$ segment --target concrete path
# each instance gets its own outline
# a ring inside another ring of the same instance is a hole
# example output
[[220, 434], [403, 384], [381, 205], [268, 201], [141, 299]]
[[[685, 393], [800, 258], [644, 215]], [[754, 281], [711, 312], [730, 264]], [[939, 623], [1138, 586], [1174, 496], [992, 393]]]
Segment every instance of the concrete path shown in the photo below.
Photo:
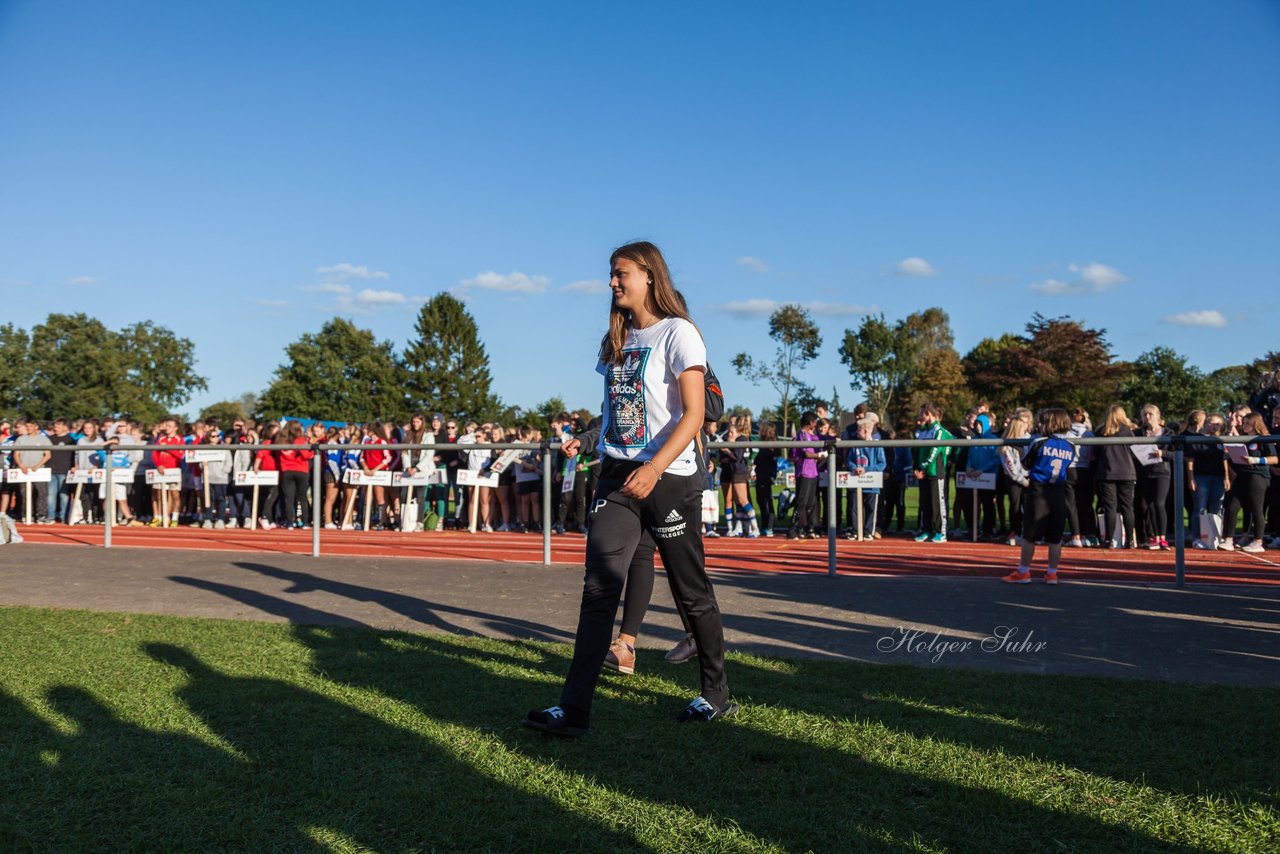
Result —
[[[736, 651], [786, 657], [818, 657], [866, 662], [1247, 685], [1280, 685], [1280, 589], [1241, 585], [1176, 588], [1166, 584], [1066, 582], [1056, 587], [1004, 585], [989, 579], [918, 577], [826, 577], [822, 575], [728, 572], [713, 574], [729, 646]], [[575, 628], [582, 575], [581, 566], [296, 556], [22, 544], [0, 548], [0, 604], [356, 626], [570, 642]], [[680, 637], [680, 628], [661, 572], [640, 646], [665, 650]]]

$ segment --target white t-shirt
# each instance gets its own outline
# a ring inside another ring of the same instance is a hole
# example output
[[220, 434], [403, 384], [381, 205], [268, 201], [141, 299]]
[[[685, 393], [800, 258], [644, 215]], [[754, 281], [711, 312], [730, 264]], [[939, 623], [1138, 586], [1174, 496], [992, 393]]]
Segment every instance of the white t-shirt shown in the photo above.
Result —
[[[614, 458], [645, 461], [653, 458], [675, 430], [684, 411], [679, 388], [679, 375], [690, 368], [707, 367], [706, 346], [696, 328], [687, 320], [672, 317], [661, 320], [644, 329], [629, 329], [623, 350], [623, 364], [614, 366], [598, 362], [596, 371], [605, 377], [605, 392], [601, 433], [597, 449], [600, 454]], [[688, 476], [698, 471], [692, 439], [666, 470], [673, 474]]]

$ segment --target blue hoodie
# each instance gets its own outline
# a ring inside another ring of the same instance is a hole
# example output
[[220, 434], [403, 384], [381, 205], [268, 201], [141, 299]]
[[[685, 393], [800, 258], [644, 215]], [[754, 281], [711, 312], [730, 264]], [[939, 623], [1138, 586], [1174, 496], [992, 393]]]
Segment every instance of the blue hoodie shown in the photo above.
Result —
[[[968, 470], [975, 470], [987, 473], [996, 473], [1000, 470], [999, 446], [992, 445], [969, 448], [967, 466]], [[984, 415], [979, 415], [977, 421], [982, 428], [975, 438], [986, 439], [996, 439], [1000, 437], [989, 427], [989, 419]]]

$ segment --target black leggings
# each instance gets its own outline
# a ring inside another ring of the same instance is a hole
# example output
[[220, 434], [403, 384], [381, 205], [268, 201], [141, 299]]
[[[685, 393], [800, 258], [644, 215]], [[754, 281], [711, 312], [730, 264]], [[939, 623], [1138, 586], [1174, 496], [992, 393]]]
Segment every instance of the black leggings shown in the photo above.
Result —
[[1082, 467], [1070, 467], [1067, 472], [1066, 489], [1066, 509], [1068, 524], [1073, 535], [1079, 537], [1092, 537], [1097, 535], [1096, 519], [1093, 507], [1093, 478], [1090, 470]]
[[818, 528], [817, 502], [818, 478], [798, 477], [796, 479], [796, 490], [791, 529], [794, 533], [799, 531]]
[[1146, 476], [1143, 480], [1143, 494], [1145, 501], [1145, 522], [1148, 536], [1159, 539], [1167, 536], [1168, 499], [1171, 488], [1171, 477], [1161, 476]]
[[[1105, 518], [1108, 535], [1111, 542], [1115, 543], [1124, 538], [1133, 546], [1132, 538], [1134, 534], [1134, 501], [1135, 481], [1120, 481], [1102, 480], [1096, 482], [1099, 498], [1099, 510]], [[1123, 522], [1122, 537], [1115, 536], [1120, 522]]]
[[583, 593], [572, 661], [559, 704], [588, 717], [598, 677], [611, 641], [614, 621], [628, 571], [633, 568], [644, 532], [648, 531], [663, 559], [673, 597], [687, 616], [698, 650], [703, 698], [719, 708], [728, 702], [729, 693], [724, 672], [723, 632], [719, 608], [706, 572], [701, 531], [701, 485], [698, 476], [665, 475], [644, 500], [631, 499], [620, 493], [627, 476], [640, 464], [606, 459], [591, 506]]
[[1023, 527], [1023, 495], [1025, 486], [1011, 479], [1007, 479], [1007, 493], [1009, 497], [1009, 533], [1015, 537], [1021, 534]]
[[1271, 478], [1253, 472], [1239, 471], [1225, 501], [1223, 534], [1225, 538], [1231, 538], [1235, 532], [1237, 511], [1243, 506], [1246, 514], [1243, 533], [1249, 534], [1251, 520], [1254, 537], [1262, 538], [1264, 531], [1264, 509], [1266, 492]]
[[297, 520], [297, 506], [301, 503], [301, 521], [305, 524], [311, 524], [311, 510], [307, 497], [308, 477], [306, 472], [292, 471], [282, 471], [280, 477], [283, 502], [282, 511], [282, 521], [286, 524], [290, 524]]
[[755, 503], [754, 507], [757, 516], [758, 525], [761, 530], [772, 530], [774, 522], [773, 486], [771, 482], [757, 482], [754, 487]]

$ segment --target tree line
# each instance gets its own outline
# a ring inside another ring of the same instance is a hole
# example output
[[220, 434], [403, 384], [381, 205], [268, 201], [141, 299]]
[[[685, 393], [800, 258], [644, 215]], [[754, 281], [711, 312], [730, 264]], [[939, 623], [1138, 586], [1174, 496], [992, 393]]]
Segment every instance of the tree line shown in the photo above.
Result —
[[[997, 412], [1019, 405], [1031, 408], [1083, 406], [1098, 418], [1110, 403], [1124, 403], [1131, 411], [1152, 402], [1170, 417], [1182, 418], [1195, 407], [1215, 412], [1249, 400], [1264, 373], [1280, 367], [1280, 353], [1268, 352], [1248, 364], [1226, 366], [1206, 373], [1168, 346], [1156, 346], [1129, 363], [1114, 357], [1104, 329], [1094, 329], [1066, 316], [1050, 318], [1034, 313], [1022, 334], [1006, 333], [997, 338], [984, 338], [962, 357], [956, 349], [947, 313], [934, 306], [891, 322], [882, 314], [865, 316], [856, 329], [846, 329], [837, 353], [851, 375], [850, 388], [892, 424], [909, 425], [923, 402], [938, 403], [947, 423], [959, 423], [972, 405], [984, 400]], [[769, 320], [769, 335], [777, 345], [772, 362], [742, 352], [732, 362], [740, 375], [753, 382], [771, 384], [781, 397], [774, 419], [790, 424], [798, 410], [811, 408], [821, 400], [803, 379], [802, 368], [819, 354], [823, 338], [808, 312], [797, 304], [778, 308]]]
[[[1179, 418], [1193, 408], [1216, 410], [1248, 400], [1263, 373], [1280, 366], [1280, 353], [1269, 352], [1249, 363], [1204, 372], [1168, 346], [1156, 346], [1130, 363], [1116, 359], [1104, 332], [1067, 317], [1032, 316], [1022, 333], [984, 339], [963, 356], [956, 350], [948, 314], [933, 306], [890, 322], [883, 314], [865, 316], [856, 329], [845, 329], [837, 354], [850, 373], [849, 389], [892, 423], [909, 424], [922, 402], [939, 403], [949, 424], [958, 422], [975, 402], [985, 399], [996, 411], [1009, 407], [1082, 406], [1099, 416], [1109, 403], [1153, 404]], [[567, 406], [558, 396], [526, 409], [506, 403], [493, 393], [489, 359], [473, 317], [456, 297], [442, 292], [421, 306], [412, 338], [403, 349], [340, 317], [290, 343], [266, 390], [207, 406], [198, 417], [218, 417], [224, 424], [237, 417], [312, 416], [354, 421], [380, 420], [421, 409], [484, 421], [544, 423]], [[85, 314], [53, 314], [28, 332], [11, 324], [0, 325], [0, 415], [40, 418], [123, 415], [151, 421], [173, 411], [208, 384], [195, 371], [194, 343], [151, 321], [114, 331]], [[768, 333], [776, 346], [773, 358], [743, 352], [731, 361], [739, 377], [775, 388], [779, 404], [754, 415], [791, 426], [797, 413], [823, 402], [839, 413], [839, 389], [824, 397], [804, 379], [804, 369], [820, 354], [823, 338], [807, 309], [787, 304], [771, 314]]]

